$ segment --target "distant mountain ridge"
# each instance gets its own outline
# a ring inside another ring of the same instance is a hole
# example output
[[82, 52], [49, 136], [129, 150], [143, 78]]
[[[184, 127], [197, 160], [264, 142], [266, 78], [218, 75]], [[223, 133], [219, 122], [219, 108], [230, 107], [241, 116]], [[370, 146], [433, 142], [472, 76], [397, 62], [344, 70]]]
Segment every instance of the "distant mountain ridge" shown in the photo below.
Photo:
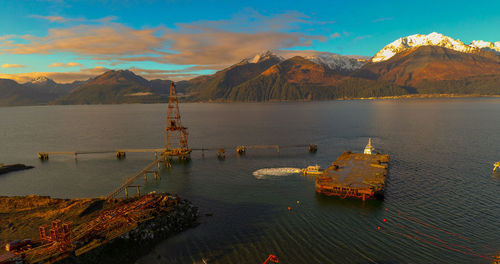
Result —
[[52, 104], [109, 104], [132, 103], [154, 103], [167, 101], [166, 95], [168, 91], [171, 81], [167, 80], [155, 80], [149, 81], [139, 76], [128, 70], [111, 70], [89, 80], [85, 83], [60, 98], [56, 99]]
[[72, 90], [85, 82], [80, 81], [76, 81], [72, 83], [62, 84], [57, 83], [52, 80], [42, 76], [34, 79], [28, 82], [21, 84], [9, 79], [0, 79], [0, 106], [5, 105], [36, 105], [45, 104], [68, 93]]
[[[178, 91], [183, 101], [260, 101], [283, 100], [325, 100], [404, 95], [409, 94], [467, 94], [500, 95], [500, 42], [473, 41], [469, 46], [458, 40], [436, 33], [425, 35], [413, 35], [398, 39], [387, 45], [370, 59], [357, 56], [346, 56], [324, 52], [304, 51], [301, 56], [278, 55], [270, 51], [257, 53], [213, 74], [201, 76], [189, 80], [176, 82]], [[0, 105], [55, 104], [108, 104], [131, 103], [155, 103], [168, 101], [168, 90], [171, 80], [147, 80], [128, 70], [111, 70], [84, 82], [75, 82], [71, 84], [59, 84], [45, 77], [39, 77], [27, 83], [19, 84], [11, 80], [0, 79]]]

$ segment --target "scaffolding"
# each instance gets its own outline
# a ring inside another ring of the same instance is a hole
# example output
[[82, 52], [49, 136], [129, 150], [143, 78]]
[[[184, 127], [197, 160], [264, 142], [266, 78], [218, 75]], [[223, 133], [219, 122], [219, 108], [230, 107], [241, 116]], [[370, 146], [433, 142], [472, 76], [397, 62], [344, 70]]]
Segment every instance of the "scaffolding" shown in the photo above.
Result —
[[192, 151], [188, 147], [188, 133], [186, 127], [182, 126], [180, 113], [178, 105], [178, 99], [176, 91], [174, 82], [172, 82], [170, 88], [170, 93], [168, 106], [168, 110], [166, 119], [165, 136], [165, 148], [167, 152], [174, 155], [181, 156], [188, 155]]

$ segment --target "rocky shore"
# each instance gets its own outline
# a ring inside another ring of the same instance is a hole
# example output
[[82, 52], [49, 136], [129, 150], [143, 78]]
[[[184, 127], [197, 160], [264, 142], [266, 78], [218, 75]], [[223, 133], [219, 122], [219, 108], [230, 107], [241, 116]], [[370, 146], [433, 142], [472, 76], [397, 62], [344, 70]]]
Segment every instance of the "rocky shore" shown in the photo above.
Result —
[[[4, 245], [10, 241], [18, 239], [39, 239], [38, 227], [57, 219], [67, 222], [71, 222], [71, 229], [75, 228], [96, 218], [103, 210], [111, 209], [124, 204], [129, 203], [135, 199], [115, 199], [109, 202], [102, 198], [82, 199], [56, 199], [46, 196], [38, 196], [32, 195], [20, 197], [0, 197], [0, 254], [6, 253]], [[138, 227], [103, 245], [77, 257], [73, 254], [66, 258], [57, 263], [134, 263], [137, 259], [151, 251], [155, 244], [167, 238], [172, 235], [197, 225], [198, 209], [186, 200], [178, 198], [177, 204], [168, 211], [160, 212], [152, 218], [139, 224]]]
[[123, 235], [104, 245], [77, 257], [73, 256], [68, 257], [56, 263], [74, 263], [78, 264], [107, 263], [133, 263], [141, 257], [149, 253], [157, 243], [173, 235], [181, 232], [191, 227], [198, 225], [197, 220], [198, 214], [198, 208], [192, 205], [189, 201], [180, 199], [178, 205], [171, 212], [157, 216], [150, 220], [142, 223], [135, 229]]
[[0, 174], [2, 174], [15, 171], [31, 169], [35, 167], [32, 166], [28, 166], [23, 164], [21, 164], [4, 165], [0, 163]]

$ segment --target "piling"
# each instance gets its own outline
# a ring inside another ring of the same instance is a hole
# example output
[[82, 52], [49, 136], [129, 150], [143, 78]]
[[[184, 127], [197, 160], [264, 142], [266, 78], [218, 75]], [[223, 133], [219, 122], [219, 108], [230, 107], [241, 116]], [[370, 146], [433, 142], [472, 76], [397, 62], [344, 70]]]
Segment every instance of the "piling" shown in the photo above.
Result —
[[236, 149], [237, 154], [241, 155], [245, 154], [246, 150], [246, 147], [244, 146], [238, 146]]
[[122, 151], [117, 151], [116, 154], [117, 159], [124, 159], [126, 156], [126, 152]]
[[317, 145], [315, 144], [310, 144], [308, 147], [308, 151], [311, 153], [316, 153], [317, 151]]
[[226, 159], [225, 158], [225, 150], [226, 149], [222, 148], [218, 150], [217, 155], [220, 160]]

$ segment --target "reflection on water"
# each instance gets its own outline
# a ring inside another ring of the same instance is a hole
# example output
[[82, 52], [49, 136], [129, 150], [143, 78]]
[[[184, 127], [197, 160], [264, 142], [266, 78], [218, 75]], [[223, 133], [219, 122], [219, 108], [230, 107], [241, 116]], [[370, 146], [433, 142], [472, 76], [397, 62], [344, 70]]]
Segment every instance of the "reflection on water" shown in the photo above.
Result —
[[318, 206], [327, 208], [330, 207], [344, 207], [350, 210], [365, 210], [369, 212], [374, 212], [376, 211], [383, 212], [384, 200], [369, 200], [360, 203], [359, 199], [351, 199], [349, 198], [343, 199], [339, 197], [331, 197], [319, 194], [316, 193], [315, 197]]
[[[499, 160], [500, 99], [478, 99], [346, 101], [303, 103], [230, 104], [181, 104], [184, 125], [189, 128], [191, 146], [197, 148], [226, 148], [226, 160], [218, 160], [215, 152], [193, 152], [190, 162], [173, 161], [173, 169], [161, 169], [161, 181], [141, 182], [147, 191], [165, 191], [178, 194], [193, 201], [201, 210], [200, 225], [161, 243], [138, 263], [199, 263], [204, 258], [210, 263], [260, 263], [271, 253], [278, 255], [282, 263], [489, 263], [488, 256], [500, 250], [498, 224], [500, 216], [499, 177], [491, 172], [491, 164]], [[37, 194], [61, 197], [82, 197], [106, 195], [152, 160], [153, 154], [128, 154], [125, 160], [117, 161], [112, 154], [81, 155], [76, 162], [73, 157], [55, 156], [43, 163], [37, 160], [36, 153], [40, 151], [70, 150], [102, 150], [122, 148], [155, 148], [163, 145], [163, 122], [167, 106], [157, 105], [52, 106], [0, 108], [0, 162], [36, 165], [35, 169], [0, 176], [0, 195], [16, 195]], [[314, 178], [295, 174], [263, 180], [256, 179], [253, 172], [265, 168], [304, 168], [315, 163], [325, 168], [345, 150], [362, 151], [369, 136], [378, 151], [391, 154], [391, 159], [384, 201], [361, 201], [316, 195], [314, 188]], [[271, 150], [248, 150], [244, 156], [237, 156], [233, 147], [240, 145], [300, 145], [318, 143], [318, 152], [312, 155], [304, 148], [284, 148], [278, 153]], [[449, 233], [467, 237], [467, 242]], [[442, 241], [460, 251], [446, 248]]]

